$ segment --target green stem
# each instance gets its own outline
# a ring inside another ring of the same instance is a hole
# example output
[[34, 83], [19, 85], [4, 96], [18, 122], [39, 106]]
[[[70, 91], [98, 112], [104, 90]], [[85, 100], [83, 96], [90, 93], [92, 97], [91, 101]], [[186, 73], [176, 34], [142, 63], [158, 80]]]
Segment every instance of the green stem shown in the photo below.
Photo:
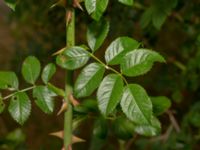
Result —
[[119, 140], [119, 147], [120, 145], [119, 149], [121, 150], [125, 150], [124, 142], [125, 144], [125, 142], [121, 140]]
[[107, 65], [99, 59], [94, 55], [91, 53], [89, 53], [91, 57], [101, 64], [107, 69], [110, 70], [115, 73], [119, 75], [124, 81], [127, 86], [128, 84], [128, 83], [124, 76], [119, 72], [113, 68]]
[[25, 92], [30, 90], [36, 87], [35, 85], [30, 87], [29, 87], [22, 90], [17, 91], [11, 94], [4, 97], [3, 100], [9, 99], [10, 98], [20, 92]]
[[145, 6], [140, 3], [136, 2], [135, 1], [133, 7], [140, 10], [145, 10], [147, 8]]
[[[66, 103], [67, 101], [68, 106], [67, 110], [64, 115], [64, 146], [66, 150], [68, 150], [68, 149], [72, 142], [72, 120], [73, 115], [72, 106], [68, 98], [69, 94], [71, 94], [72, 90], [73, 80], [73, 72], [68, 70], [66, 73], [65, 91], [66, 92], [65, 99]], [[66, 47], [70, 47], [75, 45], [75, 13], [73, 8], [69, 9], [71, 10], [66, 10], [66, 12], [67, 14], [67, 11], [71, 11], [72, 13], [71, 19], [69, 23], [67, 25], [67, 17], [66, 20]]]
[[187, 69], [185, 65], [178, 61], [175, 61], [173, 62], [175, 66], [176, 66], [183, 71], [187, 71], [185, 70]]

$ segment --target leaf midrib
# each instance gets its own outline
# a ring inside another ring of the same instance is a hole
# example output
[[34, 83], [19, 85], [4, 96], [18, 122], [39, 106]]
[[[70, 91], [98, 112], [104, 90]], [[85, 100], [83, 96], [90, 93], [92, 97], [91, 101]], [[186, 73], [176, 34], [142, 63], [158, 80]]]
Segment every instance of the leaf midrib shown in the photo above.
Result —
[[132, 97], [136, 104], [136, 105], [138, 108], [141, 114], [143, 114], [144, 117], [149, 124], [151, 124], [148, 118], [141, 110], [142, 110], [140, 106], [138, 104], [133, 94], [132, 93], [130, 88], [128, 88], [129, 92], [131, 93]]

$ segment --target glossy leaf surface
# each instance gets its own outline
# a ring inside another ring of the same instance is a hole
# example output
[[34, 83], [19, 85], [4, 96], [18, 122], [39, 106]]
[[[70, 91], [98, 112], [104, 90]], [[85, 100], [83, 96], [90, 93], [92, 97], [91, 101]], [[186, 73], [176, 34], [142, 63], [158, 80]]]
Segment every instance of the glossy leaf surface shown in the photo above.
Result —
[[89, 55], [87, 51], [82, 47], [74, 46], [76, 47], [72, 47], [65, 49], [65, 50], [61, 55], [57, 56], [56, 61], [58, 65], [66, 69], [73, 70], [77, 69], [85, 65], [89, 59]]
[[54, 109], [54, 103], [53, 98], [55, 95], [55, 93], [54, 93], [45, 86], [36, 86], [38, 87], [34, 88], [33, 93], [33, 97], [36, 98], [35, 102], [37, 105], [43, 112], [48, 113], [52, 113]]
[[98, 105], [100, 110], [103, 115], [109, 115], [115, 109], [121, 98], [123, 90], [123, 82], [120, 76], [116, 74], [111, 74], [109, 75], [108, 75], [104, 78], [99, 87], [97, 93]]
[[122, 73], [128, 76], [133, 76], [131, 77], [142, 75], [148, 72], [152, 67], [154, 62], [165, 62], [165, 59], [159, 54], [157, 52], [145, 49], [138, 49], [133, 51], [132, 51], [128, 53], [125, 55], [121, 64], [121, 67]]
[[122, 60], [124, 55], [128, 52], [138, 48], [140, 44], [141, 43], [139, 43], [133, 39], [128, 37], [120, 37], [116, 39], [110, 44], [105, 53], [105, 59], [107, 64], [113, 65], [120, 64], [120, 63]]
[[151, 121], [151, 123], [150, 124], [146, 124], [135, 126], [135, 132], [141, 135], [148, 136], [155, 136], [159, 134], [161, 130], [161, 126], [159, 120], [156, 118], [152, 116]]
[[88, 26], [87, 35], [87, 40], [89, 47], [93, 50], [91, 51], [95, 51], [101, 46], [105, 39], [108, 33], [109, 29], [109, 23], [107, 21], [103, 20], [100, 22], [94, 22]]
[[8, 7], [12, 9], [14, 12], [15, 9], [17, 0], [4, 0], [4, 1]]
[[109, 1], [107, 0], [85, 0], [85, 6], [87, 11], [92, 17], [94, 19], [98, 21], [101, 17], [106, 9]]
[[49, 83], [48, 82], [52, 77], [55, 73], [56, 71], [56, 67], [53, 63], [49, 63], [48, 66], [47, 64], [43, 70], [42, 75], [42, 79], [45, 84]]
[[121, 106], [123, 111], [128, 118], [132, 121], [137, 124], [150, 124], [150, 122], [152, 115], [152, 105], [151, 101], [143, 87], [139, 86], [141, 85], [134, 84], [130, 84], [124, 88], [123, 94], [121, 102]]
[[91, 95], [94, 91], [99, 85], [103, 77], [103, 75], [105, 71], [104, 67], [101, 64], [97, 63], [91, 63], [82, 70], [77, 79], [75, 83], [74, 92], [74, 93], [77, 98], [81, 97], [85, 97]]
[[23, 125], [24, 123], [28, 118], [30, 114], [31, 110], [31, 103], [27, 94], [23, 92], [18, 92], [20, 93], [16, 93], [11, 99], [8, 109], [9, 112], [15, 121], [16, 121], [20, 124]]

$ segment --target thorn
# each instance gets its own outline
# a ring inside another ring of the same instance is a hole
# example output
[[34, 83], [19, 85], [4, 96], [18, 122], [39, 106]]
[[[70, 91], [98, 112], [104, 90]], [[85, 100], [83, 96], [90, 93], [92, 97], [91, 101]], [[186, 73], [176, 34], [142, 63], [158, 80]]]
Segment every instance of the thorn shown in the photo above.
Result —
[[52, 56], [58, 55], [62, 53], [66, 48], [67, 47], [65, 47], [61, 49], [52, 54]]
[[78, 8], [83, 11], [84, 11], [81, 5], [80, 4], [79, 0], [73, 0], [73, 7]]
[[60, 0], [58, 1], [51, 6], [50, 9], [55, 8], [53, 7], [59, 6], [66, 7], [66, 0]]
[[63, 103], [60, 109], [57, 114], [57, 116], [61, 114], [63, 112], [67, 110], [67, 104], [63, 99]]
[[66, 24], [67, 26], [70, 22], [72, 18], [72, 11], [70, 10], [69, 9], [66, 13]]
[[85, 142], [85, 140], [73, 135], [72, 138], [72, 144], [76, 143]]
[[[72, 146], [70, 145], [69, 145], [67, 150], [72, 150]], [[61, 150], [66, 150], [64, 146], [63, 147]]]
[[55, 3], [49, 7], [51, 8], [49, 9], [52, 9], [57, 6], [57, 3]]
[[70, 144], [68, 147], [68, 150], [72, 150], [72, 146]]
[[57, 131], [59, 132], [54, 132], [49, 134], [49, 135], [57, 137], [63, 139], [64, 135], [64, 132], [62, 131]]
[[80, 104], [77, 99], [76, 100], [72, 94], [69, 94], [69, 97], [68, 97], [73, 106], [77, 106], [80, 105]]

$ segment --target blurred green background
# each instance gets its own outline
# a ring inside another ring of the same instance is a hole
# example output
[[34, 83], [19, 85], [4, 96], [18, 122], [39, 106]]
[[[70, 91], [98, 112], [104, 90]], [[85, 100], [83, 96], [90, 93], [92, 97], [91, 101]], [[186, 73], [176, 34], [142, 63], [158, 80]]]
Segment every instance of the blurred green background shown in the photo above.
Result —
[[[169, 128], [171, 123], [166, 113], [159, 118], [162, 123], [162, 133], [164, 134], [170, 130], [168, 137], [163, 139], [161, 137], [155, 138], [147, 138], [140, 136], [136, 136], [133, 141], [129, 141], [130, 145], [129, 149], [144, 150], [200, 150], [200, 0], [135, 0], [135, 5], [132, 7], [125, 6], [119, 3], [114, 0], [110, 0], [105, 16], [110, 22], [110, 31], [107, 39], [104, 43], [97, 55], [101, 57], [109, 43], [119, 36], [129, 36], [143, 43], [143, 46], [157, 51], [163, 55], [167, 60], [167, 64], [156, 64], [152, 71], [141, 77], [128, 80], [139, 83], [145, 87], [149, 95], [153, 96], [164, 95], [170, 98], [172, 102], [172, 107], [170, 108], [173, 112], [177, 122], [180, 127], [180, 131]], [[62, 7], [49, 8], [55, 1], [44, 0], [38, 1], [33, 0], [25, 1], [21, 0], [14, 13], [5, 5], [3, 1], [0, 1], [0, 70], [13, 70], [20, 75], [20, 70], [22, 62], [27, 55], [36, 55], [41, 61], [43, 66], [49, 62], [55, 59], [51, 54], [65, 46], [65, 12]], [[0, 150], [54, 150], [61, 149], [62, 145], [62, 141], [54, 137], [48, 135], [50, 132], [59, 130], [63, 128], [63, 116], [56, 116], [56, 112], [58, 111], [62, 101], [58, 99], [56, 102], [56, 109], [52, 115], [46, 115], [33, 105], [33, 108], [30, 119], [22, 127], [15, 123], [9, 115], [7, 111], [0, 115]], [[117, 150], [119, 147], [116, 137], [111, 136], [104, 140], [98, 139], [97, 141], [92, 135], [92, 129], [91, 122], [85, 121], [78, 132], [81, 137], [87, 140], [87, 142], [75, 145], [73, 149], [90, 150], [98, 150], [102, 149], [109, 150]], [[76, 10], [76, 44], [86, 44], [86, 31], [87, 25], [93, 21], [85, 11]], [[60, 87], [64, 87], [64, 71], [59, 68], [53, 82]]]

